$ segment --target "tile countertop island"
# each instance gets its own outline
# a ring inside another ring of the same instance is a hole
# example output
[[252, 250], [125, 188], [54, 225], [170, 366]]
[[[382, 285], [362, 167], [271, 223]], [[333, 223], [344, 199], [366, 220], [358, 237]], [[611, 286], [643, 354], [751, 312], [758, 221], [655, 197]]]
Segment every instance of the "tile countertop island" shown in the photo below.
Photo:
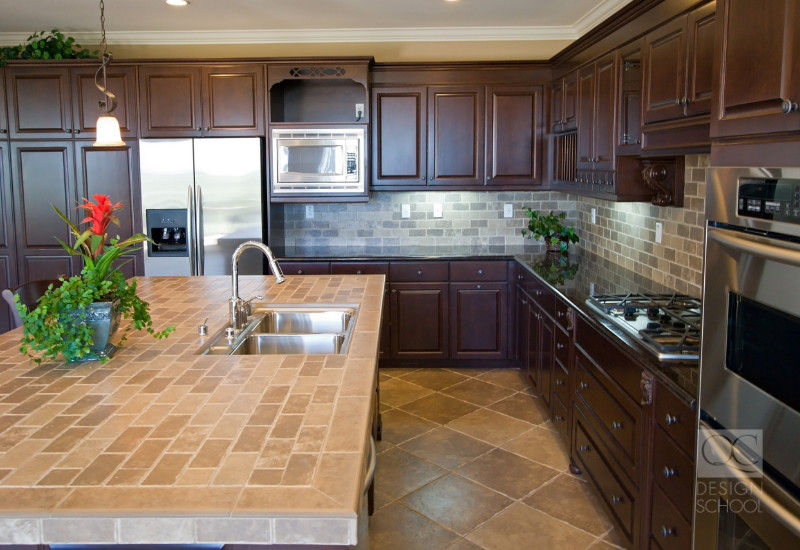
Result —
[[207, 356], [195, 354], [203, 341], [196, 328], [206, 319], [212, 335], [227, 322], [231, 277], [139, 277], [139, 295], [150, 303], [155, 328], [176, 324], [176, 331], [160, 342], [144, 332], [133, 332], [108, 362], [34, 363], [17, 351], [21, 328], [0, 337], [0, 545], [77, 544], [191, 544], [196, 543], [326, 545], [332, 548], [356, 545], [377, 379], [377, 359], [384, 281], [382, 276], [288, 276], [285, 284], [275, 285], [272, 276], [240, 276], [240, 297], [263, 295], [263, 304], [358, 304], [359, 311], [346, 355], [283, 355]]

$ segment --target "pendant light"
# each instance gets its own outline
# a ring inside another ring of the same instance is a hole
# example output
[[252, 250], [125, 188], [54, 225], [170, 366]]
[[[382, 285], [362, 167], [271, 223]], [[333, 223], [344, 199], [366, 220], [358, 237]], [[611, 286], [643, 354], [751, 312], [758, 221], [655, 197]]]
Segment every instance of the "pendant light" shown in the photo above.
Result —
[[112, 57], [107, 51], [107, 47], [105, 30], [104, 1], [100, 0], [101, 40], [101, 66], [95, 74], [95, 85], [104, 94], [104, 100], [99, 101], [99, 108], [104, 114], [99, 117], [96, 126], [96, 140], [93, 145], [97, 147], [110, 146], [121, 146], [126, 144], [122, 141], [118, 120], [111, 114], [117, 105], [116, 96], [108, 90], [107, 83], [106, 68]]

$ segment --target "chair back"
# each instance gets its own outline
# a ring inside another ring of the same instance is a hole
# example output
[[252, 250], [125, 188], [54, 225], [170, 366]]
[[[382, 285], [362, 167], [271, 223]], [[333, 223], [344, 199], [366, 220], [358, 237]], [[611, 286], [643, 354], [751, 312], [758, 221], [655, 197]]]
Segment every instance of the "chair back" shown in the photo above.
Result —
[[15, 296], [19, 296], [20, 303], [26, 305], [29, 309], [35, 306], [41, 296], [46, 292], [50, 285], [58, 286], [62, 283], [57, 279], [41, 279], [27, 282], [15, 288], [2, 290], [2, 296], [8, 304], [12, 315], [12, 328], [16, 328], [22, 325], [21, 317], [16, 307]]

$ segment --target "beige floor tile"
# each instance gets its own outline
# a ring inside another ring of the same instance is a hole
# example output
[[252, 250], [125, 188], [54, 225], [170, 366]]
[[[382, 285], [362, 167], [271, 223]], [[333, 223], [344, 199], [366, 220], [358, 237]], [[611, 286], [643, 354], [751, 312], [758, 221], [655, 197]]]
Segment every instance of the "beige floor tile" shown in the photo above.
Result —
[[520, 499], [557, 476], [559, 472], [547, 466], [535, 462], [498, 448], [459, 468], [456, 472], [468, 478], [511, 497], [515, 499]]
[[515, 391], [478, 379], [469, 379], [442, 390], [441, 393], [465, 401], [481, 406], [487, 406], [511, 396]]
[[401, 379], [433, 390], [441, 390], [468, 379], [465, 375], [445, 369], [421, 369], [405, 375]]
[[598, 540], [586, 550], [620, 550], [621, 547], [612, 544], [603, 540]]
[[590, 535], [539, 511], [518, 503], [508, 508], [482, 525], [466, 537], [471, 541], [489, 550], [507, 550], [514, 549], [537, 550], [585, 550], [595, 539]]
[[494, 445], [501, 445], [534, 427], [529, 423], [518, 420], [488, 409], [480, 409], [448, 423], [449, 427], [470, 436], [487, 442]]
[[425, 433], [437, 427], [438, 424], [399, 409], [394, 409], [382, 414], [382, 439], [381, 443], [386, 442], [396, 445]]
[[484, 381], [489, 382], [517, 391], [530, 387], [531, 383], [523, 371], [516, 369], [490, 369], [480, 375], [479, 378]]
[[405, 442], [400, 446], [405, 450], [447, 469], [454, 469], [483, 454], [493, 449], [493, 446], [446, 427], [439, 427], [420, 436]]
[[469, 532], [482, 523], [513, 503], [513, 501], [505, 496], [455, 474], [448, 474], [417, 490], [403, 497], [402, 501], [405, 505], [448, 529], [463, 535]]
[[473, 404], [438, 393], [436, 393], [422, 398], [399, 407], [405, 411], [422, 417], [434, 422], [445, 424], [462, 417], [477, 410], [479, 407]]
[[534, 397], [523, 391], [520, 391], [500, 401], [493, 404], [487, 408], [527, 422], [538, 425], [546, 422], [548, 415], [545, 411], [543, 405], [539, 397]]
[[535, 427], [518, 437], [504, 444], [502, 448], [530, 459], [547, 465], [559, 471], [568, 471], [569, 461], [566, 449], [557, 433], [541, 427]]
[[446, 550], [483, 550], [483, 548], [465, 538], [459, 539], [449, 546], [447, 546]]
[[388, 405], [390, 407], [396, 407], [416, 400], [432, 393], [432, 390], [397, 378], [394, 378], [380, 384], [380, 395], [381, 403]]
[[530, 506], [573, 525], [596, 536], [602, 536], [611, 529], [612, 524], [608, 518], [596, 493], [589, 484], [585, 481], [563, 474], [552, 482], [542, 487], [522, 501]]
[[446, 547], [457, 538], [456, 534], [445, 529], [424, 517], [395, 502], [375, 512], [370, 519], [369, 538], [369, 547], [374, 550], [440, 550]]
[[376, 488], [392, 499], [397, 499], [423, 486], [448, 472], [435, 465], [414, 456], [396, 447], [384, 453], [379, 455], [375, 475], [375, 484]]

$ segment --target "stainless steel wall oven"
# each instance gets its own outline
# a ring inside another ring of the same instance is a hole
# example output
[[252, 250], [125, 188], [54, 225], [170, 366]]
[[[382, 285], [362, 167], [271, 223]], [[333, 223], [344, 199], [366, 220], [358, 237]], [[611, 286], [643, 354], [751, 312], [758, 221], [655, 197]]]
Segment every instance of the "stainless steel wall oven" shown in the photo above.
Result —
[[698, 436], [694, 546], [697, 550], [800, 548], [800, 168], [711, 168], [707, 178], [707, 215], [700, 381], [700, 432]]

